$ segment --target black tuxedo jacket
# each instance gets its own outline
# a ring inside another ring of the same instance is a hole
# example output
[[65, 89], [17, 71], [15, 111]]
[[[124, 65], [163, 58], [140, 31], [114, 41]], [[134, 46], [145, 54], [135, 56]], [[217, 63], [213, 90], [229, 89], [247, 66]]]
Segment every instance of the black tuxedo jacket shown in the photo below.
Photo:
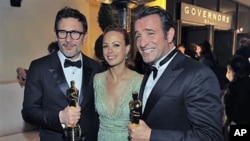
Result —
[[[41, 141], [62, 141], [63, 139], [64, 131], [59, 120], [59, 111], [64, 109], [68, 104], [66, 96], [66, 91], [69, 87], [62, 69], [57, 52], [56, 52], [51, 55], [49, 55], [33, 61], [32, 62], [29, 69], [26, 82], [25, 89], [22, 113], [23, 119], [27, 122], [31, 124], [36, 125], [40, 128], [40, 137]], [[79, 123], [82, 129], [86, 141], [96, 141], [99, 123], [98, 122], [98, 116], [95, 111], [94, 104], [93, 81], [93, 77], [96, 73], [100, 72], [101, 67], [97, 62], [86, 56], [82, 54], [83, 68], [83, 72], [81, 92], [80, 96], [81, 116]]]
[[[210, 141], [222, 141], [222, 107], [220, 97], [220, 91], [219, 84], [215, 75], [209, 68], [194, 60], [189, 58], [178, 52], [157, 82], [152, 90], [145, 106], [142, 118], [152, 130], [151, 134], [150, 141]], [[142, 99], [145, 85], [148, 76], [145, 74], [142, 84], [139, 97]]]

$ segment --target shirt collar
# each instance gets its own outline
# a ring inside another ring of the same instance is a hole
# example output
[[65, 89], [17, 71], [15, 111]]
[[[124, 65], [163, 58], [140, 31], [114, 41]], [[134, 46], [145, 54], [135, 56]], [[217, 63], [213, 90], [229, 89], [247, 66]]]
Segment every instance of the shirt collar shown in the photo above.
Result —
[[[71, 59], [65, 57], [63, 53], [59, 50], [58, 52], [57, 50], [57, 53], [58, 55], [62, 66], [64, 66], [64, 62], [66, 58], [67, 59], [72, 60]], [[71, 61], [76, 61], [81, 60], [82, 62], [82, 54], [80, 53], [79, 57], [75, 60], [73, 60]]]
[[[171, 49], [167, 54], [162, 57], [154, 64], [152, 65], [155, 66], [157, 68], [158, 68], [162, 67], [160, 66], [160, 62], [170, 53], [175, 49], [175, 47]], [[169, 61], [170, 61], [170, 60], [169, 59]]]

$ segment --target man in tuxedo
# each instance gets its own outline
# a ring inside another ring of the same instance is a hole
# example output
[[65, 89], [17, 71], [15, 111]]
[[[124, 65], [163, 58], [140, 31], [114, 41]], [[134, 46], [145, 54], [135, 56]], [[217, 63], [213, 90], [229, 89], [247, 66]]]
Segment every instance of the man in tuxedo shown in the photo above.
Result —
[[212, 70], [197, 61], [185, 56], [176, 49], [174, 42], [175, 29], [174, 28], [174, 23], [170, 14], [162, 8], [156, 6], [154, 7], [145, 7], [138, 12], [135, 22], [134, 29], [135, 29], [134, 34], [137, 47], [143, 58], [144, 62], [148, 64], [151, 71], [145, 74], [141, 87], [139, 95], [143, 105], [141, 119], [138, 125], [129, 124], [128, 127], [131, 141], [204, 141], [222, 141], [222, 107], [220, 97], [220, 90], [218, 81]]
[[[101, 68], [98, 62], [95, 61], [81, 53], [81, 48], [86, 41], [88, 28], [85, 16], [75, 9], [66, 7], [58, 11], [55, 21], [54, 29], [58, 42], [59, 50], [51, 54], [31, 62], [27, 76], [25, 90], [22, 113], [23, 119], [29, 123], [39, 127], [41, 141], [65, 141], [64, 128], [70, 126], [74, 126], [78, 123], [80, 125], [82, 133], [83, 133], [82, 140], [89, 141], [96, 141], [97, 137], [98, 126], [99, 126], [97, 113], [95, 111], [94, 104], [93, 81], [93, 76], [100, 71]], [[75, 80], [75, 85], [79, 90], [79, 98], [76, 107], [69, 107], [66, 92], [69, 87], [72, 80]]]

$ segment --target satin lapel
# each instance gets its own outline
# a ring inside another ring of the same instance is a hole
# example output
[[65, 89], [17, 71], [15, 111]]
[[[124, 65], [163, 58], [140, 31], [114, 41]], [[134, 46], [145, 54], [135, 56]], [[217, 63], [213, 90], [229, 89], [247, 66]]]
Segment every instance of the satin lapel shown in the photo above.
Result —
[[142, 81], [139, 94], [139, 99], [142, 101], [143, 96], [145, 87], [146, 85], [147, 79], [148, 81], [149, 74], [145, 73], [145, 74]]
[[89, 101], [87, 100], [91, 97], [86, 94], [90, 94], [89, 89], [89, 88], [93, 87], [91, 81], [92, 83], [91, 79], [93, 71], [93, 68], [88, 66], [91, 66], [87, 64], [86, 60], [82, 59], [83, 61], [83, 73], [82, 84], [80, 97], [79, 102], [81, 104], [85, 104], [86, 101]]
[[66, 80], [65, 76], [63, 72], [63, 70], [61, 66], [61, 64], [59, 60], [59, 58], [57, 54], [58, 53], [53, 53], [51, 56], [51, 62], [49, 72], [52, 73], [52, 74], [56, 81], [60, 89], [65, 96], [66, 96], [66, 91], [69, 87]]
[[88, 89], [89, 89], [91, 82], [90, 84], [91, 80], [90, 79], [92, 75], [91, 76], [92, 71], [93, 70], [89, 68], [87, 69], [83, 69], [83, 78], [81, 91], [80, 98], [80, 104], [84, 104], [84, 101], [88, 101], [87, 99], [90, 97], [86, 95], [89, 94]]
[[177, 56], [174, 57], [178, 57], [173, 60], [175, 62], [171, 62], [162, 75], [152, 90], [150, 95], [145, 106], [145, 109], [142, 117], [144, 120], [147, 119], [147, 118], [149, 114], [152, 110], [156, 104], [159, 100], [162, 95], [167, 92], [167, 90], [174, 81], [183, 70], [183, 69], [178, 66], [179, 65], [181, 64], [177, 63], [184, 57], [178, 58], [179, 57]]

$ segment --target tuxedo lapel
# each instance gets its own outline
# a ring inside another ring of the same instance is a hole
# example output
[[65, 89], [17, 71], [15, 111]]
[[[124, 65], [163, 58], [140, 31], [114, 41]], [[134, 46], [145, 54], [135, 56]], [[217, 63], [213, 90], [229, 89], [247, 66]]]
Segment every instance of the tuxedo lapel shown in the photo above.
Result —
[[91, 96], [86, 95], [91, 93], [89, 93], [89, 88], [92, 88], [93, 87], [91, 82], [92, 82], [91, 79], [93, 71], [93, 69], [90, 64], [87, 64], [90, 62], [87, 62], [87, 59], [84, 59], [84, 55], [81, 56], [83, 56], [82, 58], [83, 62], [82, 60], [83, 64], [83, 70], [82, 68], [83, 73], [81, 92], [79, 100], [79, 103], [85, 105], [83, 104], [87, 104], [86, 103], [90, 97]]
[[65, 96], [66, 96], [66, 92], [69, 87], [64, 74], [63, 70], [61, 66], [61, 64], [58, 57], [57, 53], [53, 53], [51, 56], [51, 65], [49, 69], [49, 72], [52, 73], [52, 74], [56, 81], [60, 89]]
[[142, 101], [145, 87], [146, 85], [147, 80], [148, 80], [149, 75], [150, 74], [146, 73], [145, 74], [142, 81], [139, 94], [139, 100], [141, 100]]
[[149, 97], [145, 106], [144, 112], [142, 117], [144, 120], [147, 119], [148, 116], [152, 110], [155, 106], [158, 101], [159, 101], [160, 97], [166, 93], [171, 85], [178, 76], [183, 70], [182, 68], [179, 68], [178, 64], [180, 57], [178, 60], [178, 56], [175, 56], [176, 58], [172, 60], [172, 61], [163, 73], [159, 80], [158, 81], [155, 85], [151, 92]]
[[80, 99], [80, 104], [85, 101], [89, 101], [87, 99], [89, 98], [86, 94], [90, 93], [88, 91], [90, 83], [89, 84], [90, 80], [92, 71], [92, 69], [88, 68], [87, 69], [83, 69], [83, 77], [81, 90]]

